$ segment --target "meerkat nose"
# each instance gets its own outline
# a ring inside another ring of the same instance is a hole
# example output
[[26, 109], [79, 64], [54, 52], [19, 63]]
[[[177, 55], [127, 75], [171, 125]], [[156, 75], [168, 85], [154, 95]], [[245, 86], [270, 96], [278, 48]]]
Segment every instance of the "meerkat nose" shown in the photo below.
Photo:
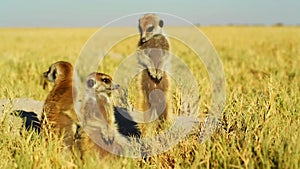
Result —
[[113, 87], [111, 88], [116, 89], [120, 88], [120, 85], [118, 84], [113, 84]]
[[44, 72], [43, 75], [46, 79], [47, 78], [48, 72]]

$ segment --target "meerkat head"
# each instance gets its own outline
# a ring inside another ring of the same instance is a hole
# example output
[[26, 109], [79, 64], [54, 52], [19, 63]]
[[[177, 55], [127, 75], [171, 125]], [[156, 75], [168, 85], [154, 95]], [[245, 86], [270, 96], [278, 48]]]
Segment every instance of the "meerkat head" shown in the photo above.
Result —
[[153, 36], [157, 34], [161, 34], [162, 32], [162, 28], [164, 23], [157, 15], [153, 14], [146, 14], [141, 18], [139, 20], [139, 27], [140, 37], [142, 42], [145, 42], [152, 38]]
[[114, 90], [119, 88], [120, 86], [112, 81], [112, 78], [108, 75], [103, 73], [99, 73], [93, 72], [95, 73], [91, 73], [87, 78], [86, 83], [86, 87], [89, 89], [95, 89], [93, 90], [97, 93], [104, 93], [109, 94]]
[[104, 120], [108, 122], [109, 124], [113, 124], [114, 123], [113, 112], [113, 106], [111, 103], [111, 99], [110, 97], [113, 91], [119, 88], [120, 86], [112, 81], [112, 78], [108, 75], [101, 73], [94, 72], [87, 76], [85, 83], [85, 94], [88, 98], [85, 98], [85, 103], [86, 102], [83, 107], [84, 109], [82, 116], [84, 121], [83, 124], [85, 125], [89, 123], [89, 125], [96, 126], [103, 126], [103, 124], [99, 123], [99, 120]]
[[43, 75], [48, 81], [56, 83], [59, 79], [73, 78], [72, 77], [73, 68], [72, 65], [68, 62], [63, 61], [59, 61], [53, 64], [49, 67], [48, 71], [44, 72]]

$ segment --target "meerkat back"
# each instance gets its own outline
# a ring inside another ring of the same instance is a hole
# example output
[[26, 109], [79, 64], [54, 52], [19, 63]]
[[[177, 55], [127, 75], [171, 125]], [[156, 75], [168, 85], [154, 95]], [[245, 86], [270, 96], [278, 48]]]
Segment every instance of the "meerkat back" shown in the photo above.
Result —
[[42, 128], [45, 130], [49, 130], [54, 132], [64, 137], [64, 143], [68, 146], [72, 146], [76, 131], [78, 126], [77, 125], [78, 121], [77, 116], [74, 109], [73, 100], [73, 87], [72, 82], [73, 72], [73, 68], [71, 64], [63, 61], [60, 61], [55, 63], [50, 66], [48, 71], [43, 73], [44, 77], [49, 81], [54, 83], [53, 89], [51, 90], [46, 99], [43, 107], [42, 122]]

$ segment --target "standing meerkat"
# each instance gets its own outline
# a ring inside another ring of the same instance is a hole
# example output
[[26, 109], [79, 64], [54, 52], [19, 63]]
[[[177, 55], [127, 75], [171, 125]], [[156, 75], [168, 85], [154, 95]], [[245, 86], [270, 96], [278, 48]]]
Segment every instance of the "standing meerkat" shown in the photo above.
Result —
[[46, 99], [43, 107], [43, 111], [41, 119], [42, 121], [42, 129], [46, 130], [50, 130], [50, 132], [53, 132], [59, 136], [63, 136], [63, 139], [66, 146], [72, 147], [75, 139], [76, 133], [78, 126], [78, 121], [76, 113], [74, 109], [73, 98], [73, 68], [71, 64], [67, 62], [63, 61], [58, 61], [50, 66], [47, 72], [42, 73], [46, 79], [54, 83], [53, 89], [51, 90]]
[[80, 149], [83, 156], [90, 150], [97, 153], [101, 157], [111, 154], [106, 150], [110, 150], [117, 154], [122, 152], [122, 146], [114, 140], [124, 137], [118, 133], [118, 129], [115, 122], [114, 109], [111, 99], [111, 93], [115, 90], [119, 88], [119, 85], [114, 83], [109, 75], [101, 73], [91, 73], [87, 78], [85, 82], [85, 91], [83, 100], [81, 106], [81, 113], [80, 118], [82, 122], [84, 131], [81, 131], [81, 138], [79, 144]]
[[164, 121], [169, 119], [170, 107], [168, 94], [170, 83], [169, 77], [166, 72], [170, 63], [170, 57], [169, 52], [170, 48], [169, 43], [167, 39], [163, 34], [163, 30], [162, 30], [164, 22], [157, 15], [153, 14], [147, 14], [139, 19], [139, 24], [140, 38], [137, 49], [136, 53], [137, 55], [138, 63], [143, 69], [139, 77], [139, 96], [137, 100], [137, 104], [138, 110], [145, 112], [144, 117], [144, 122], [154, 121], [158, 116], [159, 119]]

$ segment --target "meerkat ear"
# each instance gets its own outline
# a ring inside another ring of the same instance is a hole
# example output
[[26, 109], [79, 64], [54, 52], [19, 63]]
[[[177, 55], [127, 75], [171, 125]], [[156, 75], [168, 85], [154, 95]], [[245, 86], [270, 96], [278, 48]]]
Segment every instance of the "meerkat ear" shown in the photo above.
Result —
[[160, 20], [159, 22], [159, 26], [162, 28], [164, 23], [163, 20]]

